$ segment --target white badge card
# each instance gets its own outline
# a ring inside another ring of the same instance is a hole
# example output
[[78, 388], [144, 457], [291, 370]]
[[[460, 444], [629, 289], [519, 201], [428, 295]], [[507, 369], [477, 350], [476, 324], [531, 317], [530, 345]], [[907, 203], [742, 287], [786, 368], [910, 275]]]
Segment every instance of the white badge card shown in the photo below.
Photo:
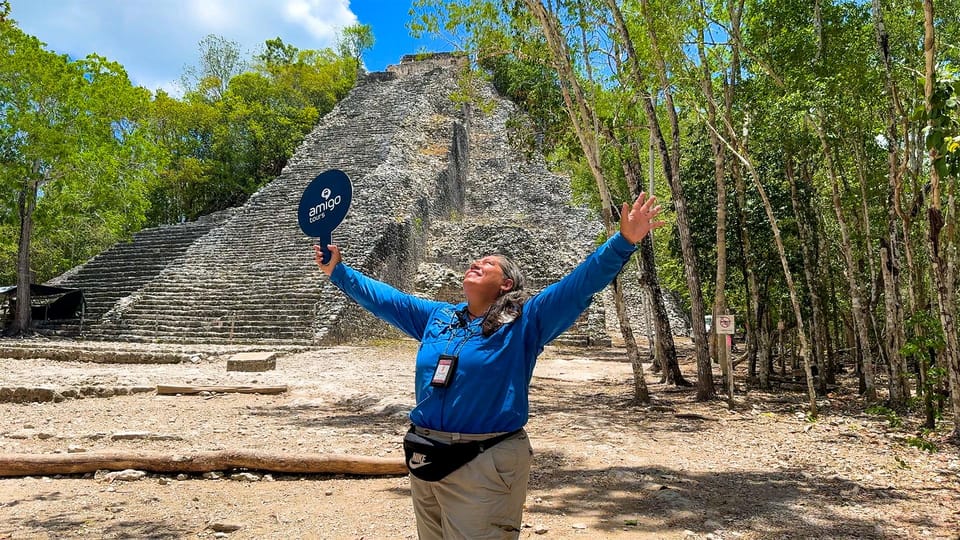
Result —
[[437, 365], [431, 381], [431, 386], [438, 387], [448, 387], [452, 380], [457, 364], [457, 356], [443, 354], [439, 356]]

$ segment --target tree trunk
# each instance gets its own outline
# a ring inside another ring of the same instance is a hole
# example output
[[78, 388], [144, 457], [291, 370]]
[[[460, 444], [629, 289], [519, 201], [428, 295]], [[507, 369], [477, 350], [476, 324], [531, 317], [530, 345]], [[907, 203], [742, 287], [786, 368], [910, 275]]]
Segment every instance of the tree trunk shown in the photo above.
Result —
[[[712, 312], [714, 322], [711, 326], [710, 339], [710, 356], [719, 360], [723, 374], [725, 385], [729, 390], [728, 398], [733, 405], [733, 371], [725, 341], [728, 336], [718, 334], [716, 324], [720, 316], [727, 314], [727, 301], [725, 292], [727, 272], [726, 226], [726, 182], [725, 151], [715, 132], [708, 130], [711, 150], [714, 160], [714, 178], [717, 197], [716, 210], [716, 258], [715, 294]], [[717, 112], [714, 103], [712, 80], [709, 61], [704, 50], [705, 47], [703, 25], [699, 25], [697, 46], [701, 67], [701, 87], [707, 107], [707, 120], [712, 125], [717, 125]]]
[[821, 394], [825, 394], [825, 382], [823, 360], [826, 355], [826, 334], [825, 330], [826, 320], [822, 307], [822, 301], [820, 291], [820, 264], [817, 254], [816, 214], [812, 211], [808, 196], [801, 202], [798, 183], [795, 172], [793, 156], [788, 150], [785, 154], [785, 174], [791, 189], [791, 198], [801, 244], [802, 265], [811, 307], [811, 340], [812, 344], [811, 355], [818, 367], [818, 375], [817, 380], [820, 386]]
[[[655, 357], [661, 361], [662, 381], [682, 387], [691, 385], [683, 378], [677, 359], [675, 344], [670, 323], [656, 271], [653, 244], [654, 232], [650, 232], [640, 243], [638, 262], [639, 268], [639, 283], [648, 294], [652, 315], [650, 323], [654, 328], [655, 338], [650, 347], [656, 347]], [[641, 183], [640, 165], [637, 160], [639, 153], [625, 152], [622, 161], [622, 168], [632, 198], [636, 199], [642, 190]]]
[[[956, 319], [956, 288], [954, 263], [944, 249], [950, 241], [943, 233], [944, 219], [939, 208], [934, 207], [929, 210], [930, 230], [930, 244], [933, 279], [937, 294], [939, 316], [945, 339], [945, 346], [942, 353], [949, 380], [949, 392], [954, 414], [954, 430], [951, 437], [960, 442], [960, 345], [957, 337], [958, 329]], [[950, 211], [947, 216], [952, 219], [957, 219], [956, 212]], [[953, 207], [954, 203], [951, 195], [949, 207]]]
[[789, 294], [792, 308], [797, 327], [797, 336], [800, 346], [800, 356], [803, 361], [807, 382], [810, 411], [810, 416], [816, 417], [818, 413], [810, 359], [810, 349], [796, 287], [786, 254], [779, 227], [771, 203], [755, 169], [750, 160], [733, 148], [727, 143], [728, 147], [747, 169], [763, 203], [768, 222], [771, 227]]
[[675, 344], [669, 319], [665, 306], [657, 275], [654, 270], [653, 263], [654, 254], [652, 238], [648, 236], [641, 241], [639, 262], [640, 266], [640, 284], [648, 290], [652, 297], [652, 306], [654, 313], [653, 321], [655, 325], [656, 337], [656, 346], [658, 350], [658, 356], [664, 360], [662, 377], [664, 382], [670, 383], [678, 387], [687, 387], [692, 385], [682, 375], [677, 359]]
[[[549, 47], [554, 64], [561, 82], [560, 86], [566, 109], [597, 186], [601, 202], [601, 213], [607, 235], [612, 236], [616, 230], [613, 220], [614, 207], [612, 203], [610, 192], [603, 173], [599, 150], [597, 121], [581, 88], [578, 77], [574, 70], [567, 46], [561, 35], [557, 18], [538, 0], [525, 0], [525, 3], [538, 20]], [[618, 317], [624, 340], [629, 350], [637, 347], [628, 319], [624, 318], [627, 310], [618, 308]], [[613, 293], [616, 302], [623, 303], [622, 288], [614, 287]], [[635, 395], [636, 401], [649, 400], [649, 396]], [[645, 387], [645, 383], [635, 381], [635, 385]]]
[[131, 469], [170, 473], [178, 472], [197, 473], [243, 468], [252, 470], [302, 474], [406, 475], [407, 469], [403, 458], [384, 458], [338, 454], [306, 454], [269, 452], [254, 450], [225, 450], [188, 453], [176, 452], [172, 453], [141, 451], [101, 451], [66, 454], [0, 454], [0, 476], [21, 476], [88, 473], [100, 470], [118, 470]]
[[[746, 191], [744, 178], [739, 163], [732, 163], [731, 170], [735, 181], [737, 214], [740, 226], [738, 232], [741, 251], [741, 273], [744, 279], [747, 295], [747, 312], [744, 319], [748, 360], [751, 366], [757, 366], [758, 340], [758, 316], [761, 310], [759, 289], [755, 273], [750, 236], [746, 221]], [[761, 387], [765, 389], [770, 387], [761, 378]], [[749, 373], [751, 377], [757, 375], [752, 368]]]
[[[759, 304], [759, 292], [752, 259], [752, 249], [746, 222], [746, 191], [740, 163], [732, 159], [729, 163], [730, 172], [734, 180], [736, 193], [736, 206], [739, 225], [738, 233], [741, 251], [741, 269], [747, 293], [746, 312], [743, 317], [745, 330], [748, 365], [748, 377], [752, 379], [756, 377], [757, 355], [758, 346], [757, 339], [758, 316], [762, 310]], [[740, 31], [744, 0], [737, 0], [727, 3], [730, 25], [729, 29], [732, 39], [730, 61], [729, 78], [724, 78], [724, 124], [730, 131], [734, 124], [732, 115], [735, 107], [735, 91], [739, 85], [741, 69], [740, 54]], [[768, 379], [761, 378], [761, 387], [768, 388]], [[727, 135], [733, 141], [737, 134], [731, 131]]]
[[[933, 280], [937, 294], [940, 320], [945, 339], [943, 355], [948, 373], [950, 395], [954, 414], [954, 428], [951, 437], [960, 443], [960, 347], [956, 317], [956, 281], [955, 260], [951, 256], [956, 256], [956, 201], [953, 191], [947, 193], [946, 213], [942, 210], [939, 172], [933, 164], [939, 159], [939, 149], [935, 146], [930, 149], [931, 206], [928, 212], [929, 228], [929, 247], [932, 266]], [[924, 13], [925, 105], [929, 117], [932, 110], [932, 101], [936, 75], [934, 13], [932, 0], [923, 0]]]
[[[680, 159], [679, 141], [680, 131], [677, 114], [667, 80], [667, 70], [657, 44], [656, 35], [648, 24], [661, 90], [664, 94], [671, 127], [671, 146], [669, 150], [662, 134], [652, 96], [648, 95], [643, 100], [644, 109], [662, 159], [665, 175], [669, 183], [676, 216], [676, 224], [680, 240], [687, 284], [691, 300], [691, 310], [694, 345], [698, 369], [697, 400], [712, 399], [715, 395], [711, 364], [704, 331], [704, 304], [689, 225], [689, 220], [679, 171]], [[646, 83], [643, 79], [640, 61], [619, 8], [614, 0], [607, 0], [607, 5], [613, 15], [617, 33], [623, 41], [638, 88], [644, 88]], [[646, 0], [642, 0], [642, 10], [646, 19], [651, 20]]]
[[[770, 312], [766, 311], [757, 321], [758, 325], [756, 333], [757, 341], [758, 364], [760, 383], [760, 388], [766, 390], [770, 390], [770, 379], [773, 357], [772, 359], [773, 341], [772, 330], [770, 322]], [[781, 332], [778, 332], [778, 338], [777, 343], [782, 343]], [[784, 354], [781, 349], [780, 354]]]
[[[872, 0], [872, 11], [877, 49], [883, 66], [884, 87], [887, 98], [885, 117], [888, 158], [888, 231], [885, 245], [881, 245], [881, 256], [888, 258], [881, 270], [884, 284], [885, 330], [883, 349], [889, 364], [901, 363], [900, 348], [905, 341], [903, 309], [900, 305], [900, 288], [897, 279], [898, 272], [897, 237], [894, 224], [898, 217], [903, 224], [904, 246], [908, 263], [908, 272], [912, 271], [912, 251], [909, 245], [910, 241], [911, 220], [902, 208], [902, 183], [904, 169], [908, 166], [908, 159], [902, 155], [904, 144], [910, 145], [910, 137], [899, 137], [897, 128], [898, 122], [907, 120], [893, 73], [894, 69], [889, 46], [889, 36], [885, 28], [884, 16], [880, 0]], [[911, 310], [918, 305], [911, 285], [909, 290]]]
[[[841, 236], [841, 249], [845, 266], [845, 274], [851, 299], [853, 323], [862, 347], [861, 351], [866, 385], [865, 399], [869, 402], [877, 401], [874, 366], [869, 343], [867, 319], [862, 292], [859, 286], [853, 255], [853, 248], [847, 223], [843, 212], [839, 187], [839, 180], [833, 163], [832, 152], [823, 129], [822, 122], [811, 118], [814, 122], [826, 164], [826, 169], [831, 181], [832, 198], [834, 210]], [[895, 403], [901, 404], [909, 395], [909, 387], [903, 388], [906, 382], [901, 371], [900, 376], [903, 384], [891, 382], [891, 400], [896, 399]], [[900, 358], [899, 347], [890, 358], [891, 367], [897, 364], [893, 358]], [[890, 377], [894, 377], [893, 369]], [[906, 391], [906, 397], [901, 393]]]
[[645, 376], [639, 349], [636, 343], [630, 323], [622, 288], [621, 278], [618, 274], [611, 285], [614, 293], [614, 302], [624, 341], [631, 364], [634, 378], [634, 404], [646, 404], [650, 402], [649, 392], [645, 380]]
[[[856, 163], [860, 190], [863, 235], [865, 242], [863, 248], [868, 254], [872, 252], [873, 239], [869, 207], [869, 200], [867, 188], [867, 178], [864, 152], [861, 145], [856, 145], [854, 155]], [[868, 332], [878, 342], [880, 341], [878, 325], [874, 314], [878, 296], [877, 287], [878, 282], [875, 258], [869, 255], [865, 258], [868, 264], [870, 288], [869, 292], [864, 292], [864, 307], [867, 318]], [[911, 302], [908, 312], [912, 313], [916, 306], [916, 302]], [[909, 248], [906, 252], [908, 262], [912, 261]], [[909, 222], [905, 221], [904, 225], [905, 231], [910, 229]], [[908, 274], [908, 280], [913, 281], [912, 276]], [[912, 268], [912, 262], [907, 264]], [[831, 384], [836, 383], [832, 379]], [[839, 316], [833, 319], [838, 320]]]
[[28, 332], [32, 326], [31, 296], [30, 285], [32, 281], [31, 263], [30, 259], [32, 228], [32, 219], [37, 200], [39, 181], [34, 177], [22, 181], [21, 188], [18, 198], [18, 205], [20, 225], [20, 232], [18, 246], [16, 308], [11, 329], [11, 334], [18, 335]]
[[[677, 111], [670, 88], [667, 68], [658, 44], [658, 40], [647, 0], [641, 0], [641, 10], [647, 22], [647, 27], [660, 84], [660, 89], [665, 99], [665, 109], [669, 119], [671, 140], [669, 151], [660, 131], [652, 96], [645, 100], [647, 116], [660, 142], [660, 150], [664, 160], [665, 174], [670, 184], [672, 199], [676, 215], [677, 230], [679, 235], [687, 285], [690, 295], [693, 341], [698, 373], [697, 399], [701, 401], [712, 399], [715, 395], [711, 361], [704, 328], [705, 309], [697, 266], [697, 259], [691, 234], [686, 200], [680, 175], [680, 129]], [[670, 165], [669, 170], [665, 169], [668, 162]]]
[[[676, 225], [679, 233], [686, 280], [690, 296], [693, 338], [694, 348], [697, 361], [698, 380], [697, 385], [697, 400], [702, 401], [711, 399], [716, 395], [705, 332], [704, 321], [705, 310], [698, 272], [696, 266], [696, 257], [691, 236], [686, 202], [679, 176], [679, 172], [675, 170], [669, 158], [665, 142], [660, 131], [657, 116], [651, 98], [643, 99], [652, 130], [658, 140], [666, 175], [670, 183], [672, 197], [676, 213]], [[675, 116], [676, 112], [668, 106], [668, 112]]]

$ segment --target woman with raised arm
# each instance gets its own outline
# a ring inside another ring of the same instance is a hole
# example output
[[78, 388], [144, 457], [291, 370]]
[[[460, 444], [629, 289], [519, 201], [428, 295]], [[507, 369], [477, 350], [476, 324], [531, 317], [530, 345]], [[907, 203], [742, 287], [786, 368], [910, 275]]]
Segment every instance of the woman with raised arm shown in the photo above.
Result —
[[588, 306], [594, 296], [615, 278], [636, 248], [635, 244], [664, 223], [655, 219], [661, 211], [654, 198], [641, 194], [633, 204], [623, 203], [619, 230], [569, 274], [531, 297], [524, 289], [524, 278], [518, 266], [504, 255], [492, 254], [472, 262], [463, 277], [464, 302], [452, 304], [415, 297], [372, 279], [343, 263], [338, 246], [329, 244], [330, 262], [323, 264], [319, 246], [315, 246], [316, 263], [335, 285], [364, 308], [420, 342], [416, 360], [416, 405], [410, 413], [411, 427], [403, 441], [420, 539], [489, 539], [518, 538], [533, 452], [523, 426], [528, 422], [528, 391], [536, 360], [546, 344], [568, 329]]

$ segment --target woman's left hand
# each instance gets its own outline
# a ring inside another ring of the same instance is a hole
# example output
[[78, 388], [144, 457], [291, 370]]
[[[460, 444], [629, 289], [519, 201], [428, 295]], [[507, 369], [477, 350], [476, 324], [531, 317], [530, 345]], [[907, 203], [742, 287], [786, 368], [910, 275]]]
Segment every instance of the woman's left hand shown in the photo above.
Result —
[[622, 236], [631, 243], [635, 244], [639, 242], [651, 231], [664, 225], [665, 221], [654, 221], [661, 211], [660, 205], [653, 206], [657, 198], [651, 195], [648, 199], [645, 193], [641, 193], [631, 207], [628, 203], [623, 203], [621, 211], [620, 231]]

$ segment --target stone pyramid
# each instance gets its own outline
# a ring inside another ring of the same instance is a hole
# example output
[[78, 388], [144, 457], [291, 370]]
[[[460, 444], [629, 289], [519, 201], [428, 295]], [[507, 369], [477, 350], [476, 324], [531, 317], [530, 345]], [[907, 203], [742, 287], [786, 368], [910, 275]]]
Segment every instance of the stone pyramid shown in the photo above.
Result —
[[[238, 208], [201, 222], [142, 232], [132, 243], [115, 247], [57, 281], [63, 285], [81, 287], [92, 301], [83, 329], [75, 329], [86, 339], [191, 343], [325, 344], [396, 335], [391, 329], [364, 312], [329, 283], [313, 262], [311, 240], [298, 229], [296, 212], [301, 192], [316, 175], [332, 167], [344, 170], [354, 182], [353, 209], [333, 234], [349, 264], [402, 290], [451, 301], [459, 301], [461, 275], [470, 260], [492, 251], [504, 252], [519, 260], [536, 290], [561, 277], [591, 251], [602, 228], [594, 213], [572, 204], [568, 179], [550, 172], [541, 156], [528, 157], [508, 144], [508, 122], [522, 117], [516, 107], [487, 84], [473, 88], [480, 107], [454, 102], [462, 59], [441, 53], [424, 58], [407, 57], [387, 71], [369, 74], [305, 139], [280, 175]], [[583, 344], [608, 342], [603, 302], [596, 302], [565, 339]]]

